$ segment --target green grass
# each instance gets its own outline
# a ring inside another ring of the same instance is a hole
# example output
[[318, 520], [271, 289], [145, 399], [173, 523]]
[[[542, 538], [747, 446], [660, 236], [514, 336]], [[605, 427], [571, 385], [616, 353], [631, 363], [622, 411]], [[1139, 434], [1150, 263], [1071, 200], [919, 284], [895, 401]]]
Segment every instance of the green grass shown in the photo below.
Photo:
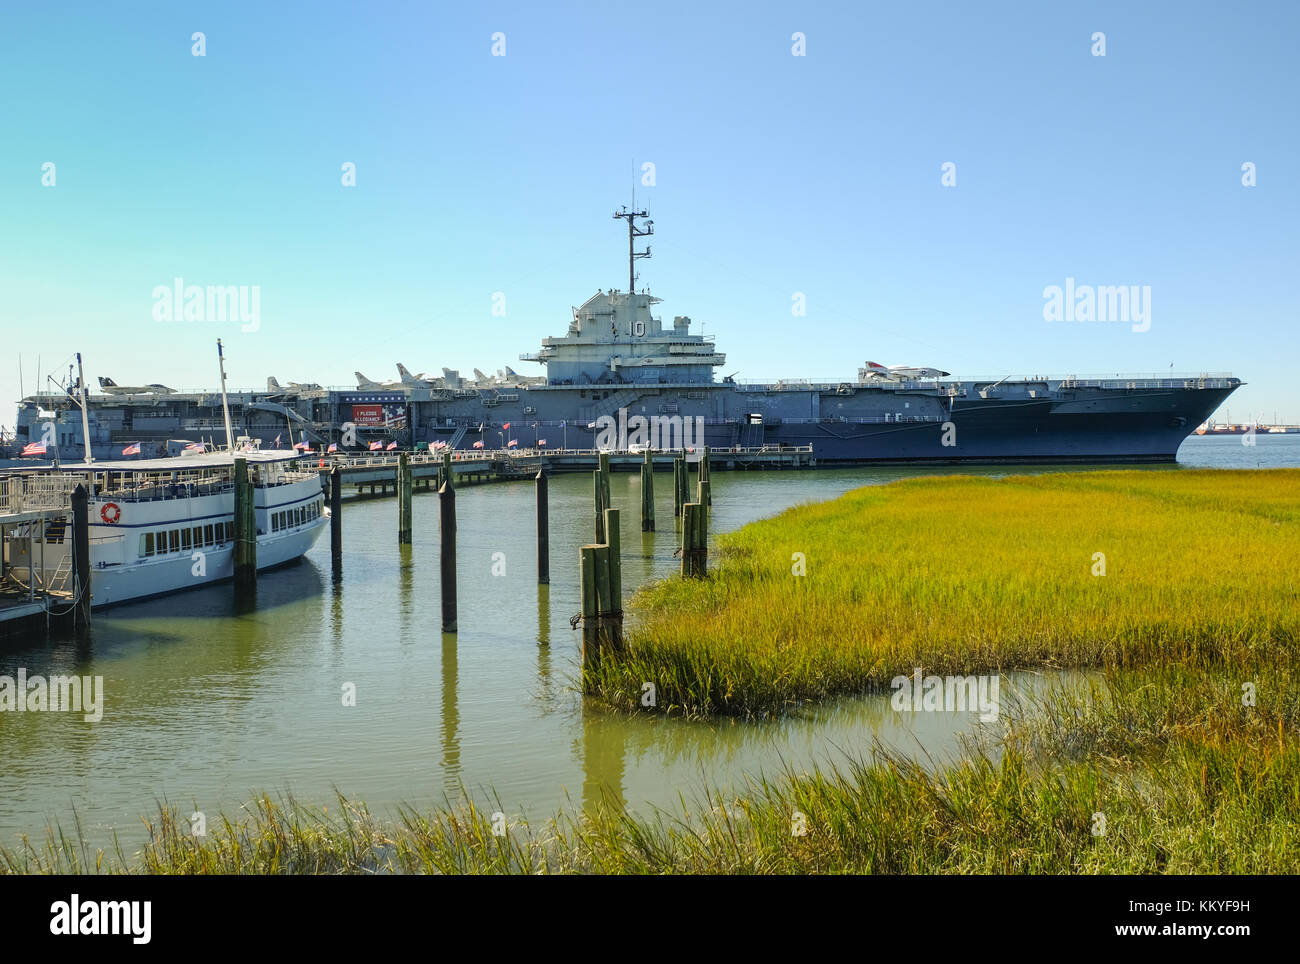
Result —
[[[666, 579], [634, 597], [625, 653], [584, 674], [586, 691], [617, 707], [640, 711], [643, 682], [655, 683], [658, 711], [692, 715], [775, 715], [803, 702], [876, 689], [920, 666], [928, 673], [967, 673], [1032, 666], [1107, 667], [1248, 663], [1300, 634], [1300, 470], [1063, 473], [1002, 478], [938, 476], [858, 489], [828, 503], [801, 506], [718, 538], [707, 580]], [[794, 553], [803, 553], [807, 575], [792, 575]], [[1094, 553], [1105, 554], [1105, 576], [1094, 575]]]
[[[1300, 471], [1262, 472], [1091, 473], [1002, 479], [924, 479], [859, 490], [828, 504], [802, 507], [721, 538], [721, 566], [704, 581], [667, 580], [641, 593], [625, 653], [605, 659], [584, 683], [609, 703], [639, 712], [642, 681], [657, 683], [658, 711], [771, 715], [800, 702], [880, 687], [917, 666], [939, 674], [1032, 665], [1102, 667], [1097, 683], [1053, 690], [1036, 702], [1002, 708], [1003, 729], [953, 764], [932, 769], [878, 747], [872, 763], [848, 759], [808, 772], [755, 781], [740, 795], [705, 794], [675, 811], [641, 816], [616, 807], [566, 812], [535, 826], [517, 820], [499, 837], [488, 809], [465, 804], [380, 818], [343, 797], [327, 809], [262, 796], [197, 839], [174, 808], [161, 807], [140, 853], [90, 851], [79, 833], [50, 826], [42, 840], [0, 849], [0, 873], [60, 872], [151, 873], [1300, 873], [1300, 606], [1297, 584]], [[793, 552], [807, 555], [807, 576], [790, 575]], [[1092, 576], [1093, 552], [1107, 554], [1106, 576]], [[807, 834], [792, 834], [796, 813], [806, 817]]]
[[[902, 757], [884, 755], [872, 766], [854, 761], [756, 783], [737, 798], [713, 794], [676, 812], [643, 817], [616, 808], [562, 814], [536, 827], [514, 821], [504, 836], [493, 836], [491, 812], [468, 805], [423, 812], [409, 810], [386, 822], [346, 799], [324, 809], [261, 796], [238, 817], [210, 822], [206, 838], [195, 838], [176, 811], [165, 809], [150, 822], [150, 842], [136, 855], [94, 853], [53, 827], [43, 842], [0, 851], [0, 873], [62, 872], [147, 873], [678, 873], [1294, 873], [1300, 870], [1300, 679], [1293, 646], [1288, 659], [1254, 677], [1260, 698], [1256, 707], [1242, 707], [1238, 675], [1225, 672], [1111, 670], [1097, 693], [1061, 691], [1010, 720], [1009, 738], [934, 773]], [[806, 816], [806, 835], [792, 834], [796, 811]], [[1095, 834], [1098, 813], [1105, 817], [1105, 834]]]

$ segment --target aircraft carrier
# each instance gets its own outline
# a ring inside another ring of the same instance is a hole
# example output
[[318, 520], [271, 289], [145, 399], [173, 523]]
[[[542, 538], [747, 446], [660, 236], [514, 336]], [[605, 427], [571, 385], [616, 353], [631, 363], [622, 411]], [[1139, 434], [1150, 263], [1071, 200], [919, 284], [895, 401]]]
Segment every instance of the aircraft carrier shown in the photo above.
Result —
[[[654, 233], [646, 212], [623, 209], [613, 216], [627, 220], [629, 289], [598, 291], [574, 309], [565, 334], [544, 338], [540, 350], [519, 357], [545, 366], [545, 376], [525, 377], [510, 369], [466, 379], [446, 368], [440, 377], [415, 376], [399, 365], [399, 381], [379, 384], [358, 375], [357, 389], [268, 382], [267, 390], [231, 394], [232, 417], [239, 433], [284, 447], [306, 440], [318, 451], [334, 442], [342, 450], [367, 450], [377, 440], [413, 449], [438, 442], [455, 448], [592, 448], [611, 439], [636, 444], [638, 427], [650, 424], [650, 446], [715, 448], [812, 445], [817, 464], [930, 463], [1122, 463], [1174, 461], [1180, 442], [1204, 423], [1243, 382], [1227, 374], [955, 378], [940, 370], [866, 363], [843, 381], [752, 383], [714, 374], [727, 359], [712, 339], [693, 332], [691, 318], [678, 315], [666, 326], [653, 310], [662, 300], [636, 288], [635, 261], [650, 254], [635, 250], [635, 239]], [[89, 399], [92, 451], [97, 458], [120, 458], [122, 446], [140, 442], [143, 456], [177, 453], [188, 442], [221, 437], [220, 395], [214, 392], [178, 393], [159, 385], [124, 389], [111, 383]], [[28, 396], [19, 405], [16, 446], [45, 438], [64, 461], [81, 458], [80, 413], [65, 390]]]

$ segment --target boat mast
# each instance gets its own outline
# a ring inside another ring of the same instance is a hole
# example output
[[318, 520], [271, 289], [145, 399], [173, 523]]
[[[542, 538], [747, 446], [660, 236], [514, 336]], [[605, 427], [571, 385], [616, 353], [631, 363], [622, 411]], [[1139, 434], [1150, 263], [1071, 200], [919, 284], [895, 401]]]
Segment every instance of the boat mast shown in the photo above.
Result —
[[88, 422], [88, 412], [85, 383], [82, 365], [81, 353], [77, 351], [76, 355], [78, 370], [78, 383], [80, 391], [80, 401], [82, 425], [83, 429], [84, 461], [87, 465], [93, 463]]
[[[629, 295], [635, 292], [635, 275], [634, 266], [635, 260], [651, 257], [651, 250], [649, 246], [642, 253], [634, 250], [635, 238], [653, 235], [653, 221], [648, 219], [648, 213], [645, 209], [638, 211], [634, 210], [630, 211], [624, 206], [618, 211], [614, 212], [613, 217], [628, 220]], [[647, 219], [644, 227], [636, 226], [637, 218]]]
[[227, 450], [233, 452], [233, 440], [226, 388], [226, 375], [224, 369], [224, 358], [221, 340], [217, 339], [220, 377], [220, 382], [223, 410], [224, 423], [227, 443]]

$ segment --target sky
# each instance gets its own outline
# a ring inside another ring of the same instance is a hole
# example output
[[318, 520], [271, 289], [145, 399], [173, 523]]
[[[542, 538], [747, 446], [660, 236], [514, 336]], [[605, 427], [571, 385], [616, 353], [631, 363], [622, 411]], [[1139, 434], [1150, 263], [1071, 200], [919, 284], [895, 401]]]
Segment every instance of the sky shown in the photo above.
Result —
[[[217, 387], [216, 338], [224, 340], [231, 388], [262, 388], [267, 378], [352, 386], [354, 369], [390, 381], [399, 360], [414, 372], [544, 369], [517, 356], [566, 331], [571, 309], [600, 288], [627, 287], [626, 227], [611, 214], [634, 199], [655, 221], [651, 258], [636, 265], [665, 322], [686, 314], [728, 355], [720, 377], [852, 380], [864, 361], [933, 366], [964, 376], [1229, 371], [1248, 382], [1228, 403], [1232, 417], [1300, 422], [1296, 367], [1300, 313], [1299, 3], [618, 3], [441, 5], [377, 2], [5, 4], [0, 10], [0, 425], [13, 427], [15, 401], [82, 351], [87, 376], [197, 390]], [[159, 320], [161, 295], [178, 278], [190, 286], [241, 286], [259, 296], [256, 323], [218, 318]], [[1146, 317], [1048, 321], [1045, 292], [1068, 281], [1077, 289], [1134, 285]]]

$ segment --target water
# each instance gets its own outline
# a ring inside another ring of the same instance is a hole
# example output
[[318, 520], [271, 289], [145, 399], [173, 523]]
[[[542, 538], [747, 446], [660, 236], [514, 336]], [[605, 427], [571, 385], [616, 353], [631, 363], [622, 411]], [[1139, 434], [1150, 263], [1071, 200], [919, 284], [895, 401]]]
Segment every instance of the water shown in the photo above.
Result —
[[[396, 804], [427, 806], [495, 793], [508, 813], [544, 819], [563, 807], [592, 805], [604, 795], [639, 809], [677, 806], [679, 793], [694, 799], [702, 787], [742, 790], [747, 776], [870, 755], [873, 741], [937, 763], [960, 752], [961, 736], [984, 728], [973, 714], [897, 714], [884, 696], [840, 701], [774, 723], [690, 722], [609, 714], [584, 702], [575, 691], [579, 641], [568, 620], [578, 610], [577, 547], [591, 540], [589, 475], [551, 479], [551, 586], [536, 586], [533, 485], [529, 482], [470, 487], [458, 490], [460, 633], [440, 634], [436, 496], [414, 496], [414, 545], [397, 547], [395, 499], [349, 502], [344, 507], [344, 580], [330, 578], [328, 536], [300, 564], [261, 576], [256, 609], [235, 610], [230, 586], [219, 586], [98, 613], [89, 640], [9, 644], [0, 655], [0, 673], [102, 675], [108, 692], [102, 722], [86, 723], [76, 714], [0, 713], [0, 840], [12, 846], [21, 831], [38, 835], [50, 820], [71, 827], [74, 809], [92, 842], [107, 843], [116, 830], [130, 849], [144, 837], [139, 819], [164, 799], [184, 809], [233, 812], [259, 790], [289, 791], [308, 803], [330, 803], [336, 789], [388, 815]], [[714, 531], [732, 529], [800, 502], [829, 499], [854, 487], [919, 474], [912, 468], [714, 474]], [[677, 571], [669, 474], [655, 475], [659, 533], [639, 532], [639, 476], [617, 472], [611, 481], [614, 505], [623, 509], [624, 590]], [[1300, 436], [1259, 436], [1253, 450], [1234, 438], [1190, 438], [1179, 455], [1188, 466], [1300, 465]], [[1038, 692], [1054, 677], [1015, 674], [1003, 678], [1003, 691]], [[347, 684], [355, 686], [356, 706], [342, 705]], [[962, 471], [1001, 474], [1004, 469], [974, 468]]]

